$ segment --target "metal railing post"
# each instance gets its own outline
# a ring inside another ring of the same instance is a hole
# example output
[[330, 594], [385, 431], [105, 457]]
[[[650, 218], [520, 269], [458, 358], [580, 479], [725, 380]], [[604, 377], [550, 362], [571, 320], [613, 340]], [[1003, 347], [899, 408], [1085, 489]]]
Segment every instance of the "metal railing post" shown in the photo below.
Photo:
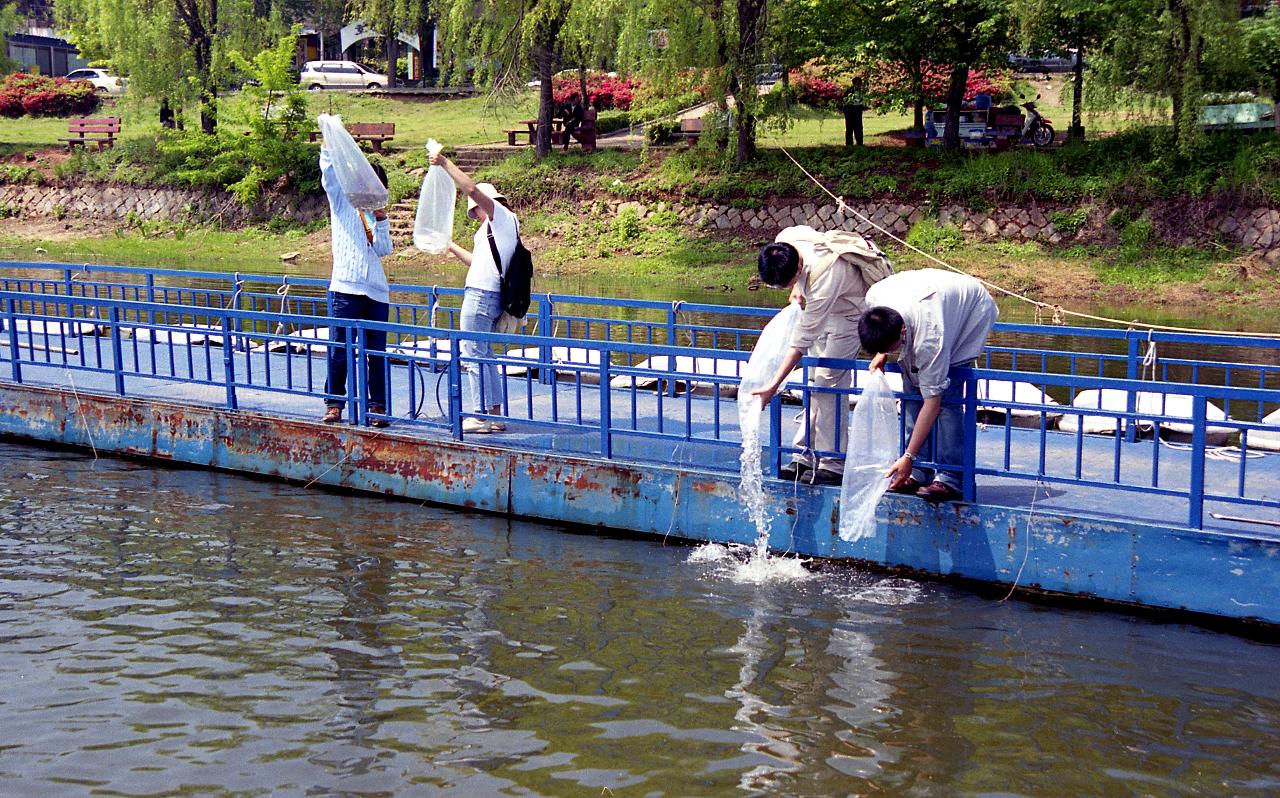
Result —
[[8, 332], [9, 344], [11, 356], [11, 371], [13, 381], [18, 384], [22, 384], [21, 368], [19, 350], [19, 343], [14, 306], [16, 302], [12, 299], [5, 299], [5, 326]]
[[976, 498], [976, 474], [977, 410], [977, 381], [971, 369], [967, 369], [964, 382], [963, 417], [964, 452], [962, 492], [964, 502], [974, 502]]
[[[1197, 394], [1193, 399], [1192, 415], [1193, 421], [1190, 461], [1188, 527], [1199, 530], [1203, 525], [1205, 462], [1207, 411], [1207, 397]], [[1159, 435], [1159, 427], [1154, 434]]]
[[451, 334], [449, 339], [450, 357], [446, 371], [449, 381], [449, 414], [451, 435], [454, 440], [462, 440], [462, 387], [461, 382], [460, 343], [456, 335]]
[[123, 364], [123, 350], [119, 325], [120, 319], [119, 308], [113, 305], [109, 310], [109, 320], [111, 335], [111, 343], [113, 362], [113, 369], [115, 388], [117, 395], [125, 396]]
[[782, 429], [782, 405], [780, 397], [775, 395], [769, 406], [770, 430], [768, 449], [768, 460], [772, 475], [776, 478], [780, 475], [782, 451], [781, 433]]
[[[538, 308], [537, 329], [540, 336], [546, 338], [553, 337], [553, 306], [548, 293], [546, 298], [539, 300]], [[539, 380], [541, 384], [548, 385], [553, 384], [555, 380], [555, 374], [552, 368], [552, 362], [553, 356], [552, 345], [541, 345], [539, 349]]]
[[605, 459], [612, 459], [611, 418], [610, 360], [608, 351], [601, 351], [599, 371], [600, 379], [599, 385], [600, 393], [600, 420], [601, 454]]
[[229, 411], [238, 409], [238, 404], [236, 391], [234, 361], [235, 348], [232, 346], [230, 318], [224, 315], [222, 319], [222, 332], [224, 343], [224, 376], [226, 387], [226, 407]]
[[357, 383], [359, 376], [356, 372], [358, 359], [356, 355], [356, 337], [359, 333], [355, 327], [349, 324], [345, 327], [344, 344], [345, 349], [344, 356], [347, 362], [346, 400], [349, 411], [350, 424], [354, 425], [360, 423], [361, 410], [357, 403]]
[[[1135, 338], [1132, 330], [1128, 332], [1127, 341], [1128, 345], [1126, 379], [1136, 381], [1139, 377], [1139, 350], [1140, 340]], [[1131, 443], [1136, 440], [1137, 430], [1137, 421], [1133, 418], [1126, 419], [1125, 440]], [[1137, 393], [1131, 390], [1127, 393], [1126, 404], [1126, 412], [1131, 414], [1136, 412], [1137, 404]]]

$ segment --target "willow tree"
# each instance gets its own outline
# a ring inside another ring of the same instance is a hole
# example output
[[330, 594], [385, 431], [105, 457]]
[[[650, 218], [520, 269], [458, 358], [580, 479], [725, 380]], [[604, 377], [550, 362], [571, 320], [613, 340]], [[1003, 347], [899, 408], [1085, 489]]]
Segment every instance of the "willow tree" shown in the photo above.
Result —
[[1083, 110], [1085, 61], [1094, 56], [1095, 51], [1107, 38], [1112, 27], [1126, 0], [1016, 0], [1011, 7], [1017, 29], [1017, 41], [1024, 52], [1070, 52], [1074, 55], [1072, 85], [1072, 120], [1068, 134], [1071, 139], [1084, 138]]
[[[419, 33], [419, 54], [423, 57], [429, 57], [431, 43], [422, 41], [422, 29], [432, 14], [431, 4], [426, 0], [352, 0], [347, 6], [352, 19], [361, 19], [382, 37], [387, 68], [387, 87], [392, 88], [396, 85], [397, 71], [398, 33], [402, 31], [414, 31]], [[428, 48], [427, 54], [423, 54], [423, 47]]]
[[226, 52], [232, 48], [256, 54], [279, 26], [255, 15], [253, 0], [59, 0], [56, 7], [60, 21], [84, 56], [91, 60], [103, 62], [130, 78], [130, 96], [154, 98], [160, 102], [162, 123], [171, 123], [175, 114], [192, 101], [198, 103], [202, 130], [211, 134], [216, 131], [218, 86], [226, 67]]
[[[1243, 39], [1249, 63], [1253, 65], [1260, 77], [1265, 79], [1273, 101], [1280, 109], [1280, 8], [1271, 5], [1263, 16], [1242, 20]], [[1280, 114], [1273, 114], [1276, 132], [1280, 133]]]
[[713, 98], [721, 110], [728, 111], [731, 103], [734, 146], [733, 160], [741, 165], [755, 156], [757, 126], [763, 106], [755, 87], [755, 73], [766, 47], [769, 24], [769, 0], [635, 0], [629, 3], [620, 36], [619, 54], [624, 65], [643, 70], [649, 78], [659, 81], [691, 68], [707, 70]]
[[1115, 0], [1119, 10], [1092, 64], [1096, 83], [1110, 91], [1163, 96], [1169, 104], [1175, 143], [1183, 151], [1192, 148], [1201, 135], [1198, 119], [1204, 93], [1213, 83], [1215, 61], [1227, 61], [1238, 55], [1240, 49], [1239, 6], [1236, 0]]
[[540, 80], [536, 153], [541, 158], [551, 151], [551, 125], [554, 114], [552, 79], [557, 67], [561, 35], [575, 0], [494, 0], [478, 5], [471, 0], [442, 0], [441, 27], [447, 51], [445, 59], [445, 81], [452, 83], [470, 79], [478, 85], [487, 85], [495, 94], [516, 90], [524, 85], [532, 73]]

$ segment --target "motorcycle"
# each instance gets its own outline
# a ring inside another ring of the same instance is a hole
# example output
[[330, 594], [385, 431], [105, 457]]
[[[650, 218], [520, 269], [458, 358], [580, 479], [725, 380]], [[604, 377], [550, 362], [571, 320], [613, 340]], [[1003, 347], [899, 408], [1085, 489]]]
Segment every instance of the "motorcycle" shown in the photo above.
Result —
[[1040, 114], [1036, 107], [1036, 100], [1041, 99], [1038, 93], [1035, 100], [1025, 102], [1021, 106], [1027, 111], [1022, 132], [1022, 141], [1029, 141], [1036, 147], [1045, 147], [1051, 145], [1055, 139], [1055, 132], [1049, 120]]

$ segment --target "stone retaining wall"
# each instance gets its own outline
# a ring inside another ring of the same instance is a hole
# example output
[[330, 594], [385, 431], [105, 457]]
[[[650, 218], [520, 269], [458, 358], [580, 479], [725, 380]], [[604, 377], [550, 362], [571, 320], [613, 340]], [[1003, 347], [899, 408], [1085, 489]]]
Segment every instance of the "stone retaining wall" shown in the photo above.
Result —
[[[277, 217], [304, 223], [326, 216], [328, 208], [324, 195], [272, 198], [247, 209], [228, 193], [176, 188], [147, 188], [102, 184], [73, 186], [0, 185], [0, 210], [28, 217], [73, 218], [124, 220], [132, 214], [137, 218], [236, 227]], [[806, 224], [821, 229], [839, 229], [882, 236], [871, 224], [832, 203], [771, 204], [757, 209], [741, 209], [721, 204], [612, 202], [610, 207], [615, 215], [629, 208], [642, 217], [668, 210], [690, 225], [737, 233], [762, 240], [791, 225]], [[952, 204], [937, 211], [938, 223], [955, 225], [971, 239], [1037, 241], [1051, 244], [1114, 237], [1105, 209], [1094, 209], [1080, 230], [1060, 231], [1052, 221], [1054, 211], [1073, 212], [1078, 206], [1048, 206], [1008, 207], [979, 211]], [[1280, 260], [1280, 209], [1260, 208], [1210, 212], [1194, 224], [1157, 231], [1168, 244], [1203, 244], [1216, 240], [1274, 254]], [[853, 202], [848, 206], [902, 238], [928, 211], [925, 206], [891, 200], [873, 200]]]
[[247, 208], [228, 193], [194, 189], [133, 187], [109, 184], [86, 184], [77, 186], [0, 185], [0, 209], [26, 217], [107, 219], [124, 220], [131, 216], [145, 220], [185, 221], [201, 225], [214, 224], [232, 228], [251, 223], [282, 217], [305, 223], [328, 214], [328, 205], [324, 195], [275, 198], [266, 200]]
[[[872, 224], [834, 204], [805, 203], [797, 205], [780, 204], [745, 210], [726, 205], [620, 202], [612, 204], [615, 215], [631, 208], [642, 217], [661, 211], [671, 211], [691, 225], [743, 233], [760, 238], [770, 237], [783, 227], [804, 224], [820, 229], [836, 229], [883, 236]], [[1038, 241], [1051, 244], [1116, 236], [1116, 231], [1107, 224], [1108, 212], [1103, 209], [1093, 209], [1084, 224], [1076, 230], [1059, 230], [1051, 219], [1055, 212], [1072, 213], [1078, 206], [1048, 207], [1044, 206], [1010, 207], [979, 211], [952, 204], [937, 211], [937, 223], [957, 226], [968, 238], [984, 240]], [[1204, 244], [1218, 239], [1256, 250], [1274, 250], [1280, 258], [1280, 211], [1264, 208], [1216, 213], [1202, 223], [1161, 231], [1168, 244]], [[902, 202], [873, 200], [851, 203], [847, 206], [901, 238], [928, 212], [925, 207]]]

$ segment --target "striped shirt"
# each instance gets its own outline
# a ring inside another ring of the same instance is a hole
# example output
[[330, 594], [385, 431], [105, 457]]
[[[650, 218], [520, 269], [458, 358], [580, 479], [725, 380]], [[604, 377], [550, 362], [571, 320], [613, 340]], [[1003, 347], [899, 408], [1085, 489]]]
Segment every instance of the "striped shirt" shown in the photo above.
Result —
[[338, 181], [332, 159], [327, 149], [322, 148], [320, 152], [321, 181], [329, 201], [333, 263], [329, 291], [366, 296], [375, 301], [385, 303], [389, 302], [388, 282], [382, 267], [381, 258], [390, 254], [393, 248], [388, 220], [375, 221], [367, 216], [373, 235], [373, 242], [369, 241], [359, 211], [349, 202]]

